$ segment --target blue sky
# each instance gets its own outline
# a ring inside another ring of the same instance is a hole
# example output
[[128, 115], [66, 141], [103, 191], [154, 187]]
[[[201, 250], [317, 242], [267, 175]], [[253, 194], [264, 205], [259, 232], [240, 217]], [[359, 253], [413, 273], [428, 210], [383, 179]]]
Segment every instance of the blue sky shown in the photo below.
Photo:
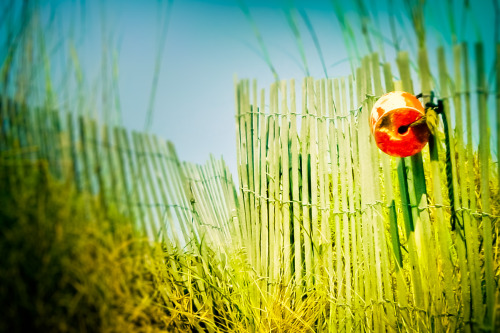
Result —
[[[257, 79], [260, 88], [267, 88], [274, 80], [250, 23], [236, 0], [174, 0], [169, 13], [167, 30], [158, 79], [153, 120], [149, 131], [174, 142], [181, 159], [198, 163], [206, 161], [210, 153], [224, 156], [235, 176], [236, 172], [234, 77]], [[63, 22], [54, 31], [54, 42], [73, 40], [90, 95], [99, 100], [99, 83], [110, 69], [103, 70], [102, 61], [103, 47], [109, 59], [115, 56], [117, 73], [116, 78], [123, 126], [133, 130], [144, 130], [162, 25], [159, 14], [165, 13], [166, 3], [161, 1], [117, 0], [102, 1], [92, 0], [54, 0], [43, 2], [48, 10], [53, 9]], [[314, 28], [324, 55], [329, 77], [338, 77], [352, 74], [341, 30], [330, 0], [312, 1], [291, 1], [283, 0], [257, 1], [245, 0], [246, 4], [262, 36], [272, 63], [281, 79], [302, 79], [305, 75], [296, 40], [286, 18], [286, 8], [299, 8], [307, 14]], [[474, 41], [479, 38], [485, 41], [488, 64], [492, 61], [494, 26], [493, 0], [471, 1], [472, 10], [463, 21], [461, 9], [452, 10], [460, 40]], [[442, 44], [451, 45], [449, 19], [445, 1], [436, 1], [426, 6], [425, 17], [430, 48]], [[391, 38], [387, 22], [392, 12], [401, 13], [403, 0], [393, 0], [394, 6], [390, 8], [387, 1], [365, 1], [369, 15], [376, 24], [373, 28], [382, 32], [384, 37]], [[310, 74], [318, 78], [324, 77], [320, 59], [304, 21], [297, 15], [297, 19]], [[398, 15], [396, 19], [399, 37], [404, 49], [415, 50], [414, 35], [407, 15]], [[359, 15], [351, 1], [339, 1], [348, 22], [359, 30]], [[394, 48], [385, 42], [384, 49], [388, 60], [394, 60]], [[364, 42], [360, 37], [356, 42], [363, 52]], [[67, 60], [67, 53], [63, 52], [61, 63]], [[461, 8], [462, 2], [450, 2]]]
[[[273, 81], [273, 76], [262, 56], [253, 30], [236, 1], [206, 1], [181, 0], [173, 2], [158, 83], [152, 132], [174, 142], [181, 159], [203, 164], [211, 152], [217, 156], [223, 155], [232, 171], [236, 172], [234, 77], [257, 79], [260, 88], [268, 87]], [[91, 26], [80, 47], [81, 61], [85, 63], [88, 76], [100, 75], [100, 53], [102, 33], [100, 26], [102, 14], [106, 16], [106, 25], [118, 51], [119, 67], [119, 82], [123, 125], [129, 129], [143, 130], [150, 95], [161, 26], [158, 21], [157, 12], [161, 7], [157, 2], [121, 1], [110, 1], [104, 8], [88, 2], [85, 25]], [[305, 76], [294, 36], [287, 24], [284, 12], [284, 2], [248, 2], [252, 15], [263, 37], [272, 62], [281, 78], [286, 79], [294, 78], [299, 79]], [[315, 28], [324, 53], [330, 76], [350, 75], [350, 68], [339, 27], [328, 1], [322, 3], [310, 2], [306, 10]], [[304, 38], [311, 75], [318, 77], [324, 76], [320, 62], [310, 38]], [[304, 28], [304, 37], [308, 37]]]

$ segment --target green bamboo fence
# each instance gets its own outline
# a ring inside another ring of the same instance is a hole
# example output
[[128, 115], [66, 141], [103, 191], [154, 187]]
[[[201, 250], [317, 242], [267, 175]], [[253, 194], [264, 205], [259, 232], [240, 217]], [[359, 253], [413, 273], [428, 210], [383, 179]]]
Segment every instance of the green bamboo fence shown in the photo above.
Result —
[[[437, 50], [438, 65], [434, 73], [431, 69], [426, 48], [420, 49], [417, 58], [418, 88], [412, 80], [408, 53], [400, 52], [396, 60], [399, 80], [395, 81], [390, 64], [381, 65], [377, 54], [365, 57], [353, 77], [337, 79], [303, 79], [299, 94], [294, 80], [277, 82], [271, 85], [268, 96], [247, 80], [236, 81], [236, 110], [241, 245], [247, 249], [249, 262], [255, 270], [255, 288], [261, 292], [250, 295], [263, 316], [269, 299], [283, 299], [283, 293], [292, 295], [283, 301], [289, 309], [298, 309], [312, 294], [330, 304], [321, 309], [315, 322], [316, 330], [343, 331], [479, 331], [494, 331], [498, 308], [498, 231], [500, 212], [498, 171], [492, 149], [500, 144], [491, 142], [490, 127], [494, 120], [499, 124], [499, 75], [500, 57], [496, 57], [497, 79], [496, 91], [487, 91], [483, 46], [477, 43], [474, 48], [475, 66], [469, 65], [470, 49], [464, 44], [454, 46], [451, 64], [447, 62], [443, 47]], [[442, 119], [438, 132], [421, 153], [404, 159], [391, 157], [379, 151], [370, 133], [368, 119], [371, 108], [380, 95], [396, 89], [416, 94], [422, 91], [426, 102], [432, 90], [443, 100], [450, 142], [447, 147]], [[492, 119], [487, 98], [496, 97], [496, 119]], [[471, 138], [477, 131], [480, 145], [475, 146]]]

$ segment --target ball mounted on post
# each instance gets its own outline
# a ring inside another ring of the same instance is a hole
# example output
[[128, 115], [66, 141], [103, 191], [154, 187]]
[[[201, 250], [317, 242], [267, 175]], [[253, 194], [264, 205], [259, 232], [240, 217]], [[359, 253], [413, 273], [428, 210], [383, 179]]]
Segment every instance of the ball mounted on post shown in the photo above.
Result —
[[424, 107], [418, 98], [423, 97], [422, 93], [416, 96], [407, 92], [401, 91], [394, 91], [383, 95], [377, 100], [372, 109], [369, 121], [372, 134], [379, 149], [389, 155], [397, 157], [406, 157], [414, 155], [421, 151], [429, 141], [429, 136], [436, 133], [436, 130], [438, 121], [437, 114], [442, 112], [442, 101], [438, 100], [435, 104], [433, 93], [429, 96], [431, 100]]

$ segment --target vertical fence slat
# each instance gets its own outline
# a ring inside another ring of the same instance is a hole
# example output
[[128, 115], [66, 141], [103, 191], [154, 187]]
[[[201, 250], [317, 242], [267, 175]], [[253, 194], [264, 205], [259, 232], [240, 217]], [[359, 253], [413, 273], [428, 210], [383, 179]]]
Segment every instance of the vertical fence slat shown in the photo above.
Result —
[[[335, 260], [334, 259], [332, 246], [328, 246], [331, 253], [328, 254], [328, 280], [330, 287], [329, 292], [333, 297], [338, 286], [337, 268], [335, 271], [334, 268], [334, 261], [339, 261], [338, 260], [338, 251], [336, 235], [337, 235], [337, 226], [339, 218], [338, 174], [338, 166], [337, 137], [335, 117], [335, 103], [333, 99], [333, 79], [328, 79], [326, 88], [328, 116], [330, 119], [328, 125], [329, 137], [328, 143], [329, 147], [331, 180], [330, 182], [331, 192], [331, 199], [329, 207], [331, 212], [329, 223], [334, 223], [331, 230], [329, 242], [333, 244], [333, 238], [335, 238]], [[338, 317], [336, 313], [337, 308], [334, 304], [330, 309], [330, 313], [329, 328], [336, 328]]]
[[[467, 45], [463, 43], [462, 48], [462, 53], [464, 80], [464, 91], [466, 118], [467, 136], [467, 144], [466, 148], [467, 152], [467, 176], [469, 195], [469, 206], [466, 212], [469, 214], [471, 223], [470, 234], [467, 240], [468, 258], [478, 258], [479, 254], [479, 235], [478, 222], [475, 214], [471, 214], [477, 212], [476, 181], [476, 173], [474, 169], [475, 160], [472, 136], [473, 136], [472, 123], [471, 96], [470, 87], [471, 85], [469, 59], [469, 51]], [[469, 264], [469, 272], [471, 280], [472, 294], [472, 329], [478, 329], [478, 325], [482, 322], [484, 316], [483, 297], [483, 293], [481, 289], [481, 280], [478, 260], [468, 260]]]
[[275, 196], [278, 179], [278, 166], [275, 164], [278, 162], [276, 148], [277, 144], [275, 144], [277, 133], [275, 133], [276, 127], [275, 123], [277, 122], [275, 97], [277, 94], [276, 82], [271, 86], [269, 102], [270, 107], [268, 148], [267, 157], [269, 161], [269, 168], [268, 175], [269, 181], [268, 192], [266, 196], [269, 200], [269, 252], [270, 256], [269, 265], [269, 280], [271, 293], [273, 296], [276, 289], [276, 282], [277, 278], [276, 274], [279, 269], [279, 260], [276, 249], [280, 245], [276, 243], [276, 229], [277, 205]]
[[286, 81], [281, 81], [281, 99], [282, 107], [281, 111], [282, 115], [281, 130], [281, 149], [282, 163], [281, 167], [282, 177], [282, 191], [283, 213], [283, 255], [282, 253], [283, 261], [283, 276], [285, 285], [289, 285], [291, 278], [291, 259], [290, 226], [291, 222], [290, 217], [290, 172], [289, 165], [290, 161], [289, 144], [289, 114], [287, 102], [287, 88]]
[[[390, 165], [389, 156], [380, 153], [376, 147], [374, 140], [371, 140], [373, 154], [373, 158], [375, 162], [375, 172], [374, 179], [379, 186], [375, 186], [376, 192], [375, 191], [376, 198], [381, 198], [378, 200], [379, 214], [376, 214], [384, 219], [379, 218], [378, 233], [380, 248], [381, 272], [383, 284], [383, 297], [387, 302], [384, 307], [388, 317], [388, 325], [395, 329], [397, 326], [394, 305], [393, 288], [391, 279], [389, 275], [391, 268], [386, 237], [386, 223], [383, 222], [389, 219], [389, 228], [393, 223], [397, 233], [397, 222], [395, 218], [395, 207], [391, 205], [393, 200], [392, 195], [392, 180], [387, 177], [383, 178], [380, 169], [384, 170], [384, 165]], [[379, 57], [377, 53], [374, 53], [371, 60], [373, 88], [375, 99], [382, 95], [381, 77]], [[386, 205], [384, 208], [382, 198], [383, 196], [381, 183], [382, 179], [386, 197]], [[388, 199], [387, 191], [388, 189], [391, 199]], [[390, 211], [386, 215], [386, 207]], [[394, 210], [394, 214], [392, 214], [392, 209]]]
[[313, 262], [311, 229], [310, 218], [310, 206], [309, 195], [310, 191], [309, 174], [309, 123], [310, 123], [307, 108], [307, 99], [311, 98], [307, 93], [307, 81], [305, 78], [302, 83], [302, 108], [301, 115], [302, 115], [300, 140], [301, 142], [301, 165], [302, 193], [301, 191], [302, 199], [303, 232], [304, 246], [305, 268], [306, 288], [306, 292], [312, 291], [312, 278]]
[[[439, 151], [441, 146], [439, 144], [439, 138], [435, 137], [436, 147], [428, 146], [436, 149], [431, 152], [431, 161], [433, 184], [434, 202], [436, 206], [436, 220], [443, 222], [437, 224], [437, 230], [438, 240], [441, 252], [441, 262], [443, 266], [444, 291], [445, 295], [448, 318], [443, 318], [443, 324], [448, 327], [454, 330], [456, 326], [458, 313], [455, 298], [455, 293], [452, 287], [454, 278], [454, 265], [452, 257], [456, 257], [450, 232], [452, 227], [446, 221], [451, 220], [452, 208], [450, 203], [450, 218], [445, 220], [444, 198], [440, 197], [442, 194], [441, 189], [449, 184], [452, 188], [448, 188], [448, 201], [456, 201], [457, 189], [455, 158], [455, 147], [450, 141], [446, 148], [446, 154], [451, 157], [446, 159], [445, 173], [451, 169], [451, 174], [447, 174], [447, 179], [443, 182], [441, 179], [442, 170], [440, 166], [440, 160]], [[440, 48], [438, 52], [439, 85], [443, 99], [443, 104], [445, 116], [442, 120], [447, 122], [446, 126], [451, 132], [451, 116], [449, 98], [449, 93], [447, 85], [447, 78], [448, 76], [445, 59], [444, 49]], [[451, 133], [448, 133], [450, 137], [451, 142]]]
[[[461, 52], [462, 50], [460, 45], [455, 45], [453, 49], [454, 67], [454, 75], [455, 81], [453, 86], [453, 104], [455, 112], [455, 128], [454, 143], [458, 157], [457, 177], [459, 181], [457, 186], [455, 203], [457, 210], [457, 221], [458, 225], [454, 236], [459, 258], [461, 290], [462, 295], [461, 310], [463, 312], [464, 322], [469, 323], [471, 319], [471, 280], [468, 265], [472, 263], [467, 258], [467, 252], [473, 250], [468, 246], [466, 246], [466, 239], [470, 237], [470, 227], [471, 229], [470, 215], [465, 212], [464, 208], [469, 206], [468, 192], [467, 187], [467, 177], [465, 165], [466, 156], [465, 156], [463, 123], [462, 92], [462, 77], [460, 69], [461, 63]], [[466, 325], [463, 330], [470, 332], [470, 325]]]
[[328, 143], [328, 129], [329, 119], [326, 108], [326, 100], [325, 79], [319, 81], [317, 95], [319, 99], [318, 106], [319, 125], [318, 130], [318, 156], [319, 160], [318, 167], [318, 171], [320, 182], [320, 220], [318, 228], [320, 228], [320, 242], [319, 247], [320, 251], [321, 273], [317, 278], [321, 280], [322, 292], [328, 293], [329, 280], [328, 277], [329, 272], [328, 267], [332, 252], [330, 224], [330, 217], [331, 217], [329, 188], [330, 178], [330, 174], [328, 170], [328, 153], [329, 148]]
[[483, 321], [486, 330], [493, 330], [493, 325], [495, 306], [495, 286], [493, 268], [492, 239], [492, 225], [490, 216], [491, 212], [490, 203], [490, 176], [489, 172], [490, 158], [491, 153], [490, 148], [490, 129], [488, 123], [488, 117], [487, 102], [488, 88], [486, 82], [483, 45], [478, 42], [475, 46], [477, 85], [477, 89], [478, 95], [477, 100], [477, 104], [479, 116], [479, 164], [481, 176], [481, 209], [482, 231], [484, 254], [485, 305], [486, 305], [485, 317]]
[[[404, 309], [408, 307], [408, 290], [404, 276], [403, 259], [403, 254], [401, 250], [401, 239], [399, 233], [398, 218], [396, 201], [401, 202], [401, 199], [397, 200], [395, 194], [395, 186], [392, 173], [393, 159], [388, 156], [384, 155], [382, 159], [384, 179], [386, 185], [385, 190], [386, 203], [389, 210], [390, 235], [394, 258], [394, 263], [396, 291], [395, 299], [396, 303], [396, 314], [397, 324], [401, 326], [403, 322], [411, 322], [408, 313]], [[395, 90], [392, 75], [390, 64], [384, 63], [384, 74], [385, 90], [389, 92]], [[406, 198], [406, 192], [399, 192], [399, 195], [405, 195]], [[375, 85], [375, 90], [377, 94], [377, 87]], [[406, 211], [408, 210], [408, 206], [406, 206]]]
[[345, 301], [345, 283], [342, 241], [343, 222], [341, 210], [342, 184], [342, 179], [341, 175], [342, 171], [342, 167], [340, 155], [340, 148], [343, 134], [341, 129], [339, 117], [341, 107], [339, 81], [338, 79], [334, 79], [333, 84], [333, 89], [334, 97], [333, 101], [334, 105], [332, 117], [335, 119], [335, 129], [334, 138], [335, 142], [333, 146], [334, 156], [333, 165], [334, 163], [334, 175], [335, 179], [333, 184], [334, 190], [334, 214], [335, 218], [334, 222], [335, 228], [336, 269], [336, 276], [335, 274], [337, 292], [336, 294], [338, 301], [341, 305], [337, 309], [338, 313], [337, 326], [340, 331], [345, 330], [346, 319], [345, 310], [346, 312]]
[[292, 210], [293, 231], [294, 239], [293, 237], [294, 247], [293, 253], [294, 255], [294, 272], [296, 292], [295, 299], [298, 305], [302, 297], [303, 290], [302, 287], [303, 282], [302, 275], [303, 268], [302, 253], [301, 226], [300, 196], [299, 171], [299, 146], [297, 128], [297, 117], [295, 81], [291, 79], [289, 89], [291, 97], [290, 118], [290, 135], [291, 157], [291, 176], [292, 198], [293, 203]]
[[[314, 79], [310, 77], [307, 84], [308, 102], [309, 132], [309, 149], [308, 153], [310, 178], [310, 194], [311, 216], [311, 229], [313, 253], [313, 271], [314, 277], [319, 276], [320, 269], [319, 254], [319, 230], [318, 189], [318, 154], [317, 131], [318, 124], [317, 107], [318, 109], [316, 95], [318, 92], [316, 89]], [[317, 280], [315, 284], [319, 285]]]
[[[269, 276], [269, 265], [268, 263], [270, 259], [269, 252], [269, 222], [268, 217], [269, 209], [268, 190], [268, 169], [267, 150], [269, 130], [269, 122], [265, 115], [265, 91], [262, 89], [260, 101], [261, 102], [260, 113], [260, 162], [260, 192], [261, 234], [261, 241], [260, 245], [261, 249], [261, 272], [262, 276], [267, 277]], [[267, 279], [262, 279], [261, 288], [265, 293], [269, 292], [269, 285]]]
[[132, 190], [132, 186], [131, 182], [133, 181], [130, 173], [128, 160], [128, 151], [127, 153], [125, 142], [123, 142], [123, 137], [125, 129], [117, 127], [115, 127], [114, 132], [115, 148], [118, 156], [119, 172], [120, 173], [122, 186], [121, 187], [124, 194], [126, 207], [125, 208], [125, 213], [128, 218], [133, 221], [137, 218], [135, 214], [134, 207], [131, 190]]
[[371, 275], [377, 277], [374, 282], [375, 285], [373, 298], [375, 302], [373, 306], [374, 314], [374, 326], [376, 330], [384, 330], [387, 323], [382, 316], [382, 310], [385, 306], [383, 301], [384, 297], [384, 283], [382, 274], [383, 268], [382, 245], [386, 245], [382, 242], [381, 231], [381, 226], [382, 222], [381, 209], [380, 192], [380, 177], [379, 173], [380, 165], [378, 157], [379, 152], [375, 145], [368, 126], [370, 114], [374, 101], [373, 81], [374, 73], [369, 55], [363, 58], [363, 66], [366, 72], [365, 78], [366, 82], [365, 91], [365, 106], [361, 115], [361, 121], [366, 123], [365, 131], [365, 142], [367, 150], [366, 161], [368, 163], [367, 174], [367, 190], [368, 194], [367, 209], [369, 209], [371, 217], [371, 222], [369, 226], [370, 241], [375, 251], [370, 251], [370, 256], [372, 270]]
[[279, 99], [280, 84], [279, 81], [274, 84], [274, 93], [271, 100], [274, 110], [274, 136], [271, 175], [274, 186], [272, 195], [274, 208], [274, 230], [273, 245], [274, 249], [273, 254], [274, 261], [273, 272], [273, 282], [276, 288], [276, 291], [281, 293], [283, 289], [282, 278], [283, 274], [282, 270], [284, 258], [282, 256], [283, 239], [282, 226], [282, 195], [281, 191], [282, 181], [281, 168], [280, 166], [282, 162], [280, 138], [281, 132], [280, 123], [281, 113]]
[[348, 188], [349, 180], [349, 175], [348, 160], [350, 160], [349, 152], [351, 148], [350, 141], [347, 117], [348, 117], [347, 106], [347, 93], [345, 83], [345, 77], [340, 80], [340, 93], [341, 97], [339, 112], [338, 114], [339, 118], [339, 150], [340, 168], [346, 171], [340, 176], [342, 208], [343, 246], [344, 264], [345, 284], [345, 300], [346, 308], [345, 319], [346, 323], [345, 330], [348, 332], [352, 331], [352, 320], [354, 315], [352, 307], [353, 304], [352, 299], [351, 252], [351, 237], [355, 235], [350, 235], [350, 217], [351, 213], [349, 209]]
[[[429, 277], [430, 301], [434, 306], [432, 315], [436, 318], [434, 322], [438, 331], [443, 329], [440, 315], [443, 313], [442, 284], [437, 274], [437, 268], [436, 255], [429, 250], [435, 248], [435, 243], [432, 237], [433, 230], [432, 229], [427, 202], [429, 196], [427, 192], [422, 158], [422, 154], [417, 154], [411, 157], [414, 176], [415, 187], [419, 210], [418, 218], [415, 225], [415, 231], [418, 238], [420, 235], [420, 247], [427, 265], [424, 265], [424, 272]], [[437, 143], [434, 136], [429, 137], [429, 149], [431, 157], [431, 175], [433, 182], [433, 192], [435, 204], [436, 220], [446, 234], [446, 230], [442, 222], [444, 218], [442, 205], [443, 203], [441, 190], [440, 171]], [[431, 89], [430, 72], [429, 68], [427, 51], [425, 48], [419, 50], [418, 59], [421, 84], [421, 90], [424, 96], [424, 101], [428, 101]], [[449, 260], [449, 255], [441, 253], [441, 260]], [[444, 245], [445, 251], [449, 253], [446, 245]]]
[[[400, 158], [398, 166], [398, 176], [400, 185], [401, 199], [401, 205], [405, 222], [406, 235], [409, 254], [412, 287], [413, 291], [414, 305], [418, 308], [426, 308], [427, 301], [426, 300], [428, 290], [426, 277], [421, 274], [421, 269], [418, 258], [417, 245], [415, 237], [415, 224], [414, 211], [415, 201], [411, 199], [412, 192], [415, 193], [412, 182], [414, 177], [410, 177], [410, 158]], [[410, 77], [408, 53], [402, 52], [397, 56], [397, 63], [402, 81], [402, 89], [406, 91], [413, 92], [413, 87]], [[418, 323], [421, 329], [424, 329], [423, 324], [422, 313], [417, 312], [416, 315]]]

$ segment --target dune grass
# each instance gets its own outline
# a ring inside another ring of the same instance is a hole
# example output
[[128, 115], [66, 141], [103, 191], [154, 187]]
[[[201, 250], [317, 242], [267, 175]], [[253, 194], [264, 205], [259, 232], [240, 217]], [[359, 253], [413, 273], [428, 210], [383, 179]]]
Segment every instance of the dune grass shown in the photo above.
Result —
[[[88, 92], [76, 49], [70, 47], [65, 89], [55, 84], [49, 55], [54, 45], [40, 33], [45, 27], [36, 19], [39, 7], [3, 7], [6, 18], [6, 49], [1, 66], [0, 199], [0, 321], [0, 331], [117, 332], [258, 332], [375, 331], [458, 331], [494, 330], [498, 325], [499, 240], [500, 192], [488, 135], [489, 114], [484, 96], [471, 100], [472, 76], [478, 75], [477, 91], [486, 92], [482, 47], [476, 46], [473, 66], [465, 43], [453, 46], [453, 76], [447, 72], [444, 50], [438, 51], [439, 72], [429, 69], [422, 11], [407, 4], [416, 28], [419, 50], [413, 53], [397, 53], [398, 81], [387, 62], [382, 65], [376, 53], [362, 59], [354, 25], [344, 19], [340, 2], [332, 1], [352, 55], [353, 76], [337, 79], [303, 79], [298, 97], [294, 81], [273, 83], [268, 96], [244, 79], [236, 85], [237, 134], [240, 189], [236, 191], [223, 160], [212, 159], [202, 166], [179, 162], [173, 144], [144, 133], [129, 133], [121, 127], [112, 127], [119, 117], [119, 97], [116, 90], [116, 64], [107, 59], [102, 68], [109, 72], [101, 95]], [[367, 116], [377, 96], [394, 89], [428, 92], [439, 87], [441, 95], [453, 94], [444, 104], [453, 117], [452, 145], [447, 148], [440, 133], [420, 155], [399, 160], [380, 154], [370, 137]], [[381, 41], [363, 1], [358, 1], [363, 39], [368, 51]], [[248, 8], [240, 1], [241, 9], [255, 30], [261, 50], [275, 78], [279, 77]], [[311, 21], [299, 10], [319, 55], [323, 59]], [[145, 129], [152, 121], [157, 75], [153, 82]], [[479, 152], [472, 139], [472, 119], [479, 115]], [[288, 22], [296, 37], [301, 39], [296, 15], [290, 14]], [[419, 70], [419, 88], [413, 86], [410, 64]], [[99, 95], [106, 114], [96, 117], [95, 100]], [[164, 19], [158, 45], [160, 59], [167, 23]], [[308, 65], [302, 43], [298, 43], [305, 71]], [[393, 26], [394, 45], [399, 52], [399, 34]], [[63, 104], [74, 111], [66, 113], [54, 109]], [[30, 24], [17, 26], [14, 18], [21, 17]], [[457, 224], [452, 228], [450, 215], [457, 214]], [[19, 66], [30, 59], [30, 66]]]

